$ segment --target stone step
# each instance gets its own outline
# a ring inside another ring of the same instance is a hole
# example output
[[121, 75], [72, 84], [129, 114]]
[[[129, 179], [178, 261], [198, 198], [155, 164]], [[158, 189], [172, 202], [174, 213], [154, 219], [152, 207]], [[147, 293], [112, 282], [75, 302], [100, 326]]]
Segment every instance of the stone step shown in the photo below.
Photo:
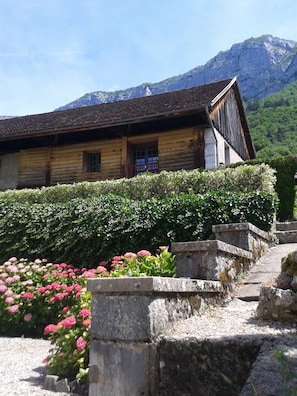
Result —
[[248, 302], [255, 301], [259, 301], [260, 289], [260, 285], [258, 284], [248, 284], [241, 286], [236, 296], [239, 300]]
[[295, 243], [297, 242], [297, 230], [290, 230], [288, 231], [277, 231], [274, 233], [275, 235], [278, 239], [280, 244]]
[[297, 231], [297, 221], [292, 221], [290, 222], [277, 222], [275, 223], [275, 227], [276, 231]]

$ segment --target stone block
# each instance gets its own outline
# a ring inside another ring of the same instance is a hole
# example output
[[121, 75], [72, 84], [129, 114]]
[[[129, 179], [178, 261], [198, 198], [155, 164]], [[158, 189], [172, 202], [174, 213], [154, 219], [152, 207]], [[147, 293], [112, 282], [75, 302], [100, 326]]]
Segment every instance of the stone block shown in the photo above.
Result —
[[56, 385], [59, 379], [59, 377], [55, 375], [46, 375], [45, 378], [44, 383], [43, 385], [44, 389], [55, 392], [56, 390]]
[[172, 327], [174, 321], [188, 318], [199, 311], [202, 301], [201, 295], [219, 295], [222, 290], [219, 282], [205, 282], [197, 280], [153, 277], [136, 278], [92, 279], [88, 280], [88, 288], [92, 293], [92, 320], [91, 337], [102, 340], [150, 342]]
[[261, 286], [260, 292], [259, 303], [257, 309], [257, 316], [262, 319], [267, 320], [274, 320], [278, 321], [291, 323], [295, 323], [297, 319], [297, 293], [296, 293], [289, 289], [285, 290], [268, 286]]
[[235, 223], [229, 224], [212, 225], [212, 231], [217, 239], [221, 241], [238, 247], [245, 250], [249, 251], [253, 254], [253, 258], [256, 259], [260, 257], [267, 251], [271, 244], [271, 239], [268, 233], [267, 233], [250, 223]]
[[112, 396], [146, 396], [156, 394], [156, 389], [158, 377], [158, 370], [156, 345], [143, 343], [123, 343], [119, 342], [115, 343], [95, 340], [91, 339], [90, 357], [89, 396], [105, 395]]
[[[253, 259], [251, 253], [238, 247], [216, 240], [210, 241], [178, 242], [172, 244], [171, 249], [176, 256], [177, 276], [178, 278], [185, 277], [208, 280], [219, 281], [224, 281], [222, 275], [232, 278], [243, 270], [247, 268]], [[230, 271], [229, 275], [225, 273]]]

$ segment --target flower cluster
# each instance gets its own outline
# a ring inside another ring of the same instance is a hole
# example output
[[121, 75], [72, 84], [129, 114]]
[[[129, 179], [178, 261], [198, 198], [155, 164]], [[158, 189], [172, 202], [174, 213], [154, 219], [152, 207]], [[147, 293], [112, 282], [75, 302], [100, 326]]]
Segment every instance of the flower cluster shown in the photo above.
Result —
[[1, 315], [0, 330], [2, 334], [8, 333], [11, 335], [29, 335], [36, 336], [41, 335], [45, 325], [56, 320], [61, 310], [67, 306], [72, 306], [79, 299], [83, 289], [86, 284], [86, 279], [90, 277], [96, 276], [96, 270], [79, 269], [65, 263], [59, 264], [48, 263], [45, 259], [41, 260], [37, 259], [31, 262], [26, 259], [19, 259], [12, 257], [0, 266], [0, 311]]
[[[0, 266], [0, 334], [38, 336], [43, 335], [48, 337], [53, 341], [54, 345], [52, 352], [47, 361], [50, 369], [53, 374], [74, 378], [77, 375], [81, 377], [87, 377], [89, 342], [89, 331], [91, 323], [90, 297], [86, 290], [86, 284], [87, 278], [97, 276], [96, 270], [80, 269], [64, 263], [60, 264], [47, 263], [45, 259], [31, 262], [26, 259], [19, 259], [13, 257]], [[62, 354], [65, 358], [61, 362]]]
[[167, 247], [161, 247], [154, 257], [148, 250], [141, 250], [136, 253], [128, 252], [121, 256], [115, 256], [111, 262], [101, 261], [96, 269], [78, 268], [64, 263], [58, 264], [48, 263], [46, 259], [31, 261], [13, 257], [0, 266], [0, 334], [38, 336], [42, 335], [47, 337], [52, 341], [53, 347], [50, 354], [46, 360], [50, 373], [71, 379], [78, 378], [85, 381], [88, 376], [89, 354], [89, 334], [91, 325], [90, 296], [86, 289], [87, 278], [97, 277], [142, 276], [175, 276], [175, 257], [169, 252]]
[[45, 327], [44, 331], [44, 335], [48, 336], [52, 341], [54, 345], [50, 355], [47, 360], [50, 373], [61, 376], [65, 376], [71, 379], [76, 378], [83, 380], [87, 380], [89, 360], [89, 334], [91, 323], [90, 301], [91, 297], [89, 293], [84, 289], [82, 289], [79, 300], [71, 307], [67, 306], [62, 310], [58, 318], [57, 324], [50, 324]]
[[97, 268], [97, 272], [99, 276], [104, 277], [108, 276], [112, 277], [131, 276], [163, 276], [174, 277], [176, 273], [175, 256], [168, 251], [168, 246], [161, 246], [155, 256], [146, 250], [141, 250], [137, 253], [127, 252], [122, 256], [115, 256], [108, 267], [108, 263], [102, 262]]

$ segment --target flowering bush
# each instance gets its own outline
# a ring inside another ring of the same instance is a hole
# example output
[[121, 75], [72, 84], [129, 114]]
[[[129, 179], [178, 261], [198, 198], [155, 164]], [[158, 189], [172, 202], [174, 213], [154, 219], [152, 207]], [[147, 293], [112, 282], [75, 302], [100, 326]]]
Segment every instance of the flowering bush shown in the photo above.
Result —
[[175, 259], [166, 247], [161, 247], [155, 257], [148, 250], [142, 250], [137, 253], [128, 252], [121, 256], [115, 256], [111, 263], [101, 262], [96, 269], [79, 269], [65, 263], [57, 264], [48, 263], [46, 259], [31, 262], [26, 259], [18, 259], [14, 256], [0, 266], [0, 333], [14, 335], [46, 336], [51, 340], [53, 346], [48, 357], [45, 359], [50, 373], [71, 379], [77, 378], [86, 381], [88, 377], [89, 353], [89, 334], [91, 323], [90, 294], [86, 289], [87, 278], [109, 276], [113, 277], [126, 276], [175, 276]]
[[47, 359], [49, 372], [58, 375], [72, 379], [76, 377], [83, 379], [87, 378], [89, 358], [89, 329], [91, 324], [90, 295], [86, 290], [86, 279], [96, 275], [96, 270], [79, 269], [67, 264], [51, 264], [44, 260], [37, 259], [33, 262], [13, 257], [0, 266], [0, 333], [12, 335], [48, 336], [52, 340], [53, 346]]
[[24, 258], [19, 260], [15, 257], [13, 257], [0, 266], [0, 309], [1, 315], [0, 332], [12, 335], [25, 335], [38, 336], [42, 334], [44, 326], [57, 318], [62, 308], [66, 305], [70, 306], [78, 299], [85, 282], [77, 282], [79, 276], [83, 279], [82, 275], [86, 270], [81, 270], [65, 264], [51, 264], [44, 260], [36, 259], [33, 263]]
[[148, 250], [140, 250], [138, 253], [128, 252], [121, 256], [114, 256], [112, 261], [109, 266], [110, 270], [107, 269], [109, 263], [102, 262], [97, 268], [97, 273], [102, 277], [108, 276], [112, 277], [129, 276], [161, 276], [174, 277], [176, 273], [175, 257], [168, 250], [168, 246], [162, 246], [154, 257]]
[[89, 355], [89, 332], [91, 324], [90, 298], [90, 293], [83, 290], [76, 304], [71, 306], [65, 306], [59, 316], [57, 324], [50, 324], [45, 327], [44, 331], [44, 335], [48, 335], [52, 341], [54, 346], [47, 360], [49, 371], [50, 373], [71, 379], [77, 378], [82, 380], [86, 380], [88, 375]]

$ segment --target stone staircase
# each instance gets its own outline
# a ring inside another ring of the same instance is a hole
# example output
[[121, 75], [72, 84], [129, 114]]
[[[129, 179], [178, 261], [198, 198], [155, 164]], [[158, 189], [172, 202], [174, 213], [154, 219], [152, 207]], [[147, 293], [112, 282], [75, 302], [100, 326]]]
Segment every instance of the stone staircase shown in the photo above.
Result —
[[275, 229], [274, 233], [275, 235], [278, 239], [280, 244], [292, 243], [296, 243], [297, 241], [297, 221], [294, 221], [290, 222], [276, 222], [275, 225]]
[[237, 293], [237, 298], [244, 301], [259, 301], [260, 288], [263, 284], [276, 279], [281, 271], [281, 260], [289, 253], [297, 249], [297, 221], [290, 222], [276, 222], [274, 226], [274, 233], [280, 243], [271, 248], [269, 252], [263, 255], [255, 264], [251, 269], [247, 277], [243, 280], [242, 284]]
[[272, 283], [274, 279], [278, 277], [281, 271], [281, 261], [283, 257], [295, 250], [297, 250], [297, 238], [295, 242], [278, 244], [274, 246], [256, 262], [249, 272], [246, 278], [242, 282], [236, 294], [236, 297], [244, 301], [250, 302], [255, 301], [259, 301], [260, 289], [263, 284], [267, 284]]

